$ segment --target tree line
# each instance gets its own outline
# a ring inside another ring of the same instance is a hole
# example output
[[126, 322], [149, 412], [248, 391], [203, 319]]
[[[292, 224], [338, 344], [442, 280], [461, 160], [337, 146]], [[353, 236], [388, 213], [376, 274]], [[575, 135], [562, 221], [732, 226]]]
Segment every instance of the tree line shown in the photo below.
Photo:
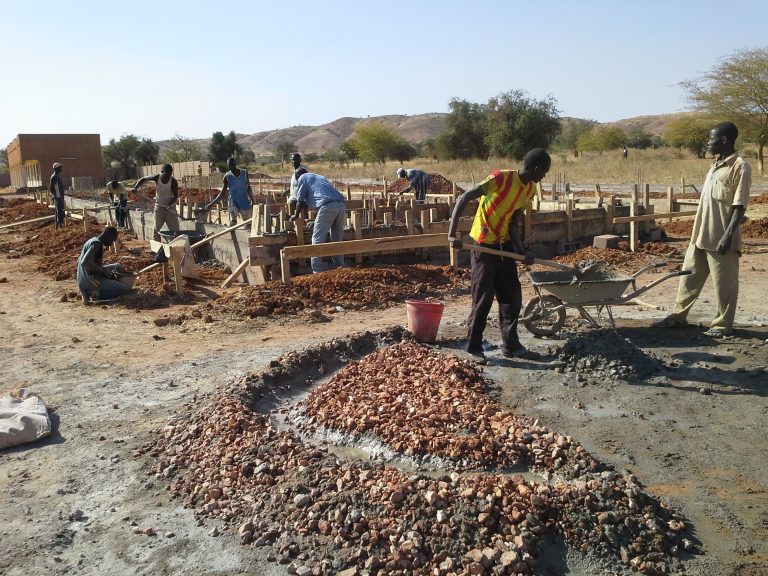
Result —
[[[457, 98], [450, 100], [444, 131], [437, 137], [416, 143], [407, 142], [392, 126], [379, 121], [360, 121], [355, 131], [339, 148], [321, 154], [304, 154], [307, 161], [324, 160], [341, 163], [360, 161], [368, 163], [405, 162], [417, 157], [431, 157], [437, 159], [464, 159], [493, 157], [520, 160], [529, 149], [537, 147], [576, 154], [587, 151], [603, 152], [624, 147], [638, 149], [666, 146], [686, 149], [700, 157], [704, 156], [710, 128], [716, 121], [733, 120], [741, 130], [741, 140], [755, 142], [758, 147], [758, 168], [763, 173], [763, 151], [768, 130], [768, 49], [741, 50], [723, 58], [700, 78], [681, 82], [680, 86], [686, 91], [691, 107], [698, 114], [686, 114], [670, 122], [663, 138], [650, 133], [637, 124], [623, 129], [589, 120], [560, 117], [554, 96], [536, 100], [522, 90], [513, 90], [499, 94], [483, 104]], [[161, 155], [158, 146], [150, 140], [129, 134], [110, 141], [104, 149], [106, 163], [118, 162], [130, 175], [142, 164], [206, 159], [223, 169], [228, 156], [235, 156], [240, 164], [285, 162], [293, 152], [301, 152], [294, 142], [284, 141], [277, 143], [271, 157], [257, 159], [253, 152], [239, 144], [236, 133], [214, 132], [205, 151], [195, 140], [176, 135]]]

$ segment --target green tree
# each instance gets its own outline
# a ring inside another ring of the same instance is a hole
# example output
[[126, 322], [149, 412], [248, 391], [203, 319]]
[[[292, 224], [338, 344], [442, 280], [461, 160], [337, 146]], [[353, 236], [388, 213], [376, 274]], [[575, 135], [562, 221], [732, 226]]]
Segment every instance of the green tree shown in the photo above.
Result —
[[665, 136], [666, 141], [669, 146], [685, 149], [695, 154], [700, 158], [704, 158], [706, 151], [706, 147], [712, 123], [704, 118], [693, 116], [686, 116], [676, 119], [669, 123]]
[[394, 158], [398, 148], [403, 146], [407, 143], [397, 134], [393, 128], [381, 122], [368, 122], [358, 126], [353, 136], [355, 146], [358, 150], [361, 158], [365, 161], [384, 163], [389, 158]]
[[401, 163], [408, 161], [416, 157], [418, 153], [417, 147], [404, 140], [402, 140], [395, 145], [391, 153], [391, 158]]
[[542, 100], [536, 100], [528, 97], [524, 91], [514, 90], [499, 95], [490, 99], [486, 107], [486, 130], [485, 141], [491, 153], [500, 157], [520, 160], [532, 148], [548, 148], [560, 132], [560, 121], [555, 99], [550, 96]]
[[136, 175], [136, 159], [135, 154], [141, 143], [140, 139], [136, 136], [132, 134], [123, 134], [119, 140], [111, 139], [103, 151], [103, 155], [107, 163], [116, 162], [122, 166], [127, 176], [132, 177]]
[[208, 152], [209, 160], [215, 163], [220, 169], [226, 166], [226, 162], [229, 157], [234, 157], [238, 158], [243, 155], [244, 151], [243, 147], [238, 142], [237, 137], [234, 131], [225, 136], [222, 132], [218, 131], [213, 133], [208, 148]]
[[656, 146], [659, 142], [659, 140], [641, 126], [637, 125], [634, 125], [625, 130], [625, 145], [631, 148], [640, 149], [645, 149]]
[[681, 82], [682, 87], [687, 90], [689, 100], [695, 110], [702, 111], [734, 122], [745, 136], [754, 138], [758, 145], [758, 165], [760, 174], [765, 174], [764, 163], [764, 148], [768, 134], [768, 48], [735, 51], [732, 55], [723, 58], [700, 78]]
[[360, 157], [359, 149], [357, 148], [357, 144], [353, 137], [343, 142], [340, 146], [340, 150], [346, 157], [350, 162], [353, 162]]
[[280, 158], [282, 163], [282, 161], [287, 161], [292, 154], [298, 152], [298, 148], [294, 141], [281, 141], [276, 144], [275, 150], [275, 156]]
[[171, 140], [168, 149], [163, 153], [162, 160], [165, 163], [170, 163], [185, 162], [195, 160], [200, 160], [202, 156], [202, 150], [200, 145], [192, 139], [176, 134]]
[[135, 158], [138, 164], [144, 165], [149, 164], [156, 164], [159, 156], [159, 147], [150, 139], [146, 138], [142, 138], [137, 148], [134, 153]]
[[5, 147], [0, 150], [0, 173], [9, 171], [9, 164], [7, 150]]
[[574, 118], [561, 119], [561, 131], [554, 143], [554, 147], [559, 150], [570, 150], [576, 156], [578, 156], [579, 148], [577, 144], [580, 137], [591, 130], [597, 123], [597, 121]]
[[451, 159], [487, 158], [489, 153], [485, 138], [486, 132], [486, 124], [485, 109], [483, 105], [456, 98], [452, 98], [449, 103], [450, 112], [446, 118], [445, 129], [436, 139], [432, 150], [436, 156]]
[[577, 145], [580, 150], [601, 152], [620, 148], [625, 145], [626, 139], [626, 135], [620, 128], [613, 126], [595, 126], [588, 132], [579, 137], [577, 141]]

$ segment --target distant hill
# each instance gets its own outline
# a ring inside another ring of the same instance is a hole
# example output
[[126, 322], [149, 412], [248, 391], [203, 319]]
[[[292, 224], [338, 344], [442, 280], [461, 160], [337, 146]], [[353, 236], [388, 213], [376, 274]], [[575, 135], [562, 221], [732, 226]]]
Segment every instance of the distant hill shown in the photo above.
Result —
[[[409, 142], [416, 143], [438, 136], [444, 129], [447, 113], [430, 113], [417, 115], [389, 115], [363, 118], [343, 117], [326, 124], [318, 126], [299, 126], [250, 134], [237, 134], [240, 143], [254, 152], [258, 156], [272, 155], [280, 142], [294, 142], [302, 153], [320, 153], [337, 148], [353, 134], [358, 125], [376, 121], [392, 126], [398, 134]], [[608, 126], [616, 126], [622, 129], [640, 126], [653, 135], [663, 136], [670, 122], [691, 113], [670, 114], [629, 118], [602, 124]], [[171, 141], [159, 141], [161, 154]], [[199, 139], [199, 143], [206, 150], [210, 139]], [[562, 118], [566, 123], [571, 118]]]

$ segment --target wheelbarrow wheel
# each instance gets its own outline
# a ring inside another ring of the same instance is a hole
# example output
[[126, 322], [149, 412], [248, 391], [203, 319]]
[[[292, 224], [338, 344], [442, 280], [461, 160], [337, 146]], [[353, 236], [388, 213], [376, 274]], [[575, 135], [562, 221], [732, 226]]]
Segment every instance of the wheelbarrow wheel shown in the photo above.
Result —
[[523, 310], [523, 323], [527, 330], [533, 334], [539, 336], [550, 336], [555, 334], [563, 327], [565, 320], [565, 311], [561, 301], [553, 295], [545, 295], [543, 296], [536, 296], [527, 302]]

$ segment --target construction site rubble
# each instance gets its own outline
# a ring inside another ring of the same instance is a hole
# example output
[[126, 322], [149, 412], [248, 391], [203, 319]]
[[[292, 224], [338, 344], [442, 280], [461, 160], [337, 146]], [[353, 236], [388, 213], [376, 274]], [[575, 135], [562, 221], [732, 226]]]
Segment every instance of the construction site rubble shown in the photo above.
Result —
[[465, 290], [468, 285], [468, 275], [466, 271], [453, 272], [449, 266], [439, 266], [424, 264], [407, 265], [379, 265], [375, 267], [355, 266], [328, 271], [318, 275], [304, 275], [294, 278], [291, 286], [287, 287], [279, 282], [271, 282], [264, 285], [244, 287], [236, 292], [227, 294], [205, 306], [210, 310], [238, 317], [255, 317], [295, 313], [308, 307], [326, 309], [340, 306], [346, 309], [358, 309], [370, 306], [381, 306], [411, 298], [421, 299], [438, 296], [452, 290]]
[[[430, 183], [427, 194], [454, 194], [454, 183], [441, 175], [437, 173], [430, 173]], [[387, 192], [391, 194], [397, 194], [408, 187], [409, 183], [407, 179], [396, 179], [387, 186]], [[455, 185], [455, 194], [458, 195], [464, 192], [464, 189]]]
[[664, 370], [665, 366], [662, 361], [648, 354], [612, 329], [599, 329], [579, 334], [569, 339], [559, 352], [556, 360], [560, 367], [559, 371], [584, 375], [596, 381], [628, 380], [636, 381]]
[[[395, 343], [351, 363], [349, 358], [380, 338], [369, 333], [296, 356], [284, 368], [278, 358], [262, 376], [250, 377], [224, 392], [191, 402], [185, 412], [173, 418], [146, 449], [158, 459], [152, 473], [169, 482], [169, 490], [191, 508], [200, 522], [217, 521], [213, 531], [233, 534], [244, 544], [268, 548], [267, 558], [297, 574], [499, 574], [533, 574], [541, 542], [549, 538], [561, 538], [574, 550], [615, 569], [622, 565], [645, 574], [668, 574], [683, 550], [691, 550], [686, 521], [662, 503], [644, 493], [637, 477], [602, 466], [572, 438], [551, 431], [536, 421], [510, 413], [486, 395], [488, 384], [473, 364], [413, 342]], [[352, 435], [374, 434], [402, 455], [439, 455], [445, 469], [442, 474], [407, 473], [379, 461], [361, 461], [337, 457], [327, 447], [303, 440], [294, 430], [279, 427], [269, 414], [257, 410], [260, 400], [281, 381], [289, 388], [298, 377], [319, 376], [330, 366], [347, 364], [326, 383], [317, 385], [300, 407], [315, 426], [336, 427]], [[518, 474], [503, 474], [503, 466], [523, 461], [541, 472], [557, 471], [551, 481], [526, 479]], [[490, 466], [490, 472], [460, 473], [467, 466], [483, 469]]]

